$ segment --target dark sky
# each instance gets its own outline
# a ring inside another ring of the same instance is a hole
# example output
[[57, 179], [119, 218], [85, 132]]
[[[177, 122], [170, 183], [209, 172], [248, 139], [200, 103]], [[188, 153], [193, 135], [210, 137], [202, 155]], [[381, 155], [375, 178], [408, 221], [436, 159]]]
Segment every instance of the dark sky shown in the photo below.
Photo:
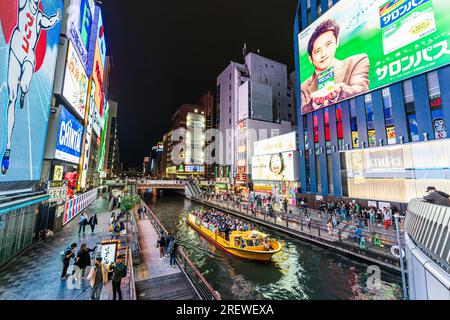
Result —
[[108, 54], [113, 56], [114, 64], [111, 76], [110, 97], [119, 102], [119, 134], [121, 159], [126, 167], [140, 165], [144, 156], [149, 155], [153, 145], [160, 140], [169, 127], [171, 117], [181, 104], [196, 101], [209, 89], [214, 93], [217, 77], [230, 61], [242, 62], [242, 46], [245, 41], [249, 50], [255, 52], [260, 49], [262, 55], [287, 64], [289, 73], [294, 70], [293, 40], [293, 24], [297, 0], [192, 0], [188, 1], [148, 0], [103, 0], [103, 16], [108, 47]]

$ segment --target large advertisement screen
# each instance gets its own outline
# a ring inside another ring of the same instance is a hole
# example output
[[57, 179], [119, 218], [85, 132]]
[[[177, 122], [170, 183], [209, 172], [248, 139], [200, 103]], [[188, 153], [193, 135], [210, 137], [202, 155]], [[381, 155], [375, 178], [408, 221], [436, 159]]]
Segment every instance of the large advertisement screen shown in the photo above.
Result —
[[70, 4], [68, 8], [67, 15], [66, 35], [74, 45], [77, 52], [83, 64], [83, 66], [86, 70], [89, 59], [89, 44], [90, 36], [95, 9], [95, 5], [93, 0], [70, 0]]
[[1, 0], [0, 5], [0, 153], [1, 168], [0, 182], [35, 181], [40, 179], [41, 171], [52, 93], [60, 30], [62, 0], [43, 0], [39, 1], [27, 0]]
[[62, 94], [63, 96], [68, 102], [79, 116], [84, 119], [86, 110], [87, 101], [88, 79], [81, 61], [71, 42], [69, 41], [67, 58], [66, 61], [65, 71]]
[[365, 1], [341, 0], [307, 28], [299, 34], [299, 51], [302, 115], [367, 92], [411, 77], [448, 64], [450, 60], [450, 20], [447, 15], [450, 10], [450, 0], [369, 0]]
[[100, 113], [100, 117], [103, 117], [104, 103], [105, 99], [104, 88], [103, 78], [104, 74], [103, 63], [102, 65], [100, 53], [98, 45], [96, 45], [93, 70], [92, 76], [92, 80], [94, 84], [93, 92], [95, 105], [97, 106]]
[[298, 164], [298, 152], [287, 152], [285, 153], [279, 153], [270, 155], [258, 156], [252, 157], [252, 179], [255, 181], [299, 181]]
[[82, 143], [83, 133], [83, 125], [77, 121], [75, 117], [71, 115], [69, 111], [61, 105], [61, 111], [59, 127], [56, 146], [55, 154], [55, 158], [73, 163], [78, 164], [80, 160]]

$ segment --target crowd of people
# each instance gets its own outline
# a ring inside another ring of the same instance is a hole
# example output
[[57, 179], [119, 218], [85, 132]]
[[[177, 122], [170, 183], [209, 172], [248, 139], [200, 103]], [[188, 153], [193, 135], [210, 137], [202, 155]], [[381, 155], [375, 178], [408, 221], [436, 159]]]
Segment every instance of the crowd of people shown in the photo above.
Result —
[[86, 270], [90, 268], [90, 270], [86, 279], [90, 281], [91, 289], [91, 294], [90, 296], [92, 300], [99, 300], [100, 298], [103, 287], [111, 280], [114, 301], [118, 295], [119, 300], [122, 300], [121, 283], [122, 279], [127, 276], [127, 267], [124, 262], [124, 255], [118, 255], [115, 262], [109, 265], [102, 264], [102, 257], [97, 256], [93, 267], [91, 267], [92, 258], [91, 253], [95, 253], [97, 249], [97, 245], [93, 248], [89, 248], [86, 243], [81, 244], [80, 250], [76, 251], [78, 246], [77, 243], [73, 243], [61, 253], [61, 257], [63, 266], [61, 277], [62, 280], [67, 280], [69, 276], [67, 272], [71, 262], [73, 259], [73, 270], [71, 275], [75, 281], [81, 281], [85, 280]]
[[176, 267], [176, 255], [178, 248], [178, 243], [174, 237], [170, 232], [166, 235], [164, 231], [161, 231], [158, 239], [156, 245], [157, 248], [159, 248], [160, 258], [160, 260], [164, 259], [168, 257], [170, 261], [169, 262], [171, 267], [174, 268]]
[[203, 224], [208, 226], [208, 228], [212, 228], [217, 229], [219, 233], [222, 233], [227, 241], [229, 240], [229, 234], [233, 231], [247, 231], [256, 230], [256, 227], [252, 224], [242, 221], [226, 213], [213, 209], [209, 210], [201, 209], [197, 209], [192, 212]]
[[[381, 208], [374, 206], [362, 207], [358, 202], [354, 201], [348, 202], [342, 200], [340, 201], [322, 201], [318, 207], [318, 215], [319, 219], [331, 224], [335, 230], [340, 223], [356, 225], [361, 228], [367, 227], [382, 226], [387, 230], [393, 226], [394, 218], [395, 213], [399, 213], [401, 227], [406, 215], [405, 211], [400, 212], [396, 207], [386, 206]], [[253, 200], [248, 202], [248, 208], [254, 215], [258, 209], [263, 211], [265, 216], [274, 216], [274, 206], [277, 198], [271, 193], [266, 195], [256, 195]], [[283, 213], [296, 213], [305, 217], [308, 227], [311, 226], [312, 212], [307, 203], [306, 198], [298, 199], [297, 204], [294, 210], [288, 210], [288, 200], [284, 197], [280, 197], [279, 211]], [[239, 204], [245, 200], [241, 195], [237, 195], [231, 192], [224, 192], [220, 193], [212, 191], [204, 191], [202, 197], [208, 201], [214, 200], [215, 201]]]

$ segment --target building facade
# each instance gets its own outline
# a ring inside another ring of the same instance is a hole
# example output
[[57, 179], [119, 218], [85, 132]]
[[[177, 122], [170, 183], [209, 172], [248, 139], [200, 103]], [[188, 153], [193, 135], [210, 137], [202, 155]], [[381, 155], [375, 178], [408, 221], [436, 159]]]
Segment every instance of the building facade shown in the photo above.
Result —
[[[251, 161], [252, 154], [247, 152], [246, 145], [247, 137], [242, 136], [248, 129], [247, 118], [256, 127], [266, 128], [270, 130], [276, 127], [280, 129], [282, 133], [288, 133], [283, 131], [284, 126], [282, 123], [296, 124], [296, 117], [291, 88], [288, 84], [287, 66], [283, 64], [254, 53], [247, 53], [244, 59], [244, 64], [231, 62], [217, 78], [216, 98], [216, 125], [223, 136], [221, 155], [215, 158], [222, 165], [231, 165], [230, 176], [230, 183], [247, 186], [248, 181], [247, 177], [250, 173], [247, 169]], [[257, 125], [256, 121], [262, 122]], [[253, 145], [251, 141], [249, 148]], [[271, 136], [264, 136], [263, 139]]]
[[305, 114], [300, 106], [307, 101], [304, 94], [302, 98], [300, 65], [299, 35], [326, 12], [340, 1], [334, 0], [300, 0], [295, 18], [294, 32], [296, 75], [294, 80], [296, 93], [298, 118], [298, 135], [306, 139], [299, 139], [299, 163], [301, 175], [301, 194], [314, 200], [324, 198], [348, 198], [353, 199], [380, 201], [402, 206], [414, 198], [424, 194], [427, 186], [431, 185], [444, 190], [450, 190], [449, 167], [445, 160], [447, 156], [444, 146], [449, 143], [447, 129], [450, 124], [450, 66], [445, 66], [398, 81], [366, 93], [352, 96], [348, 99]]

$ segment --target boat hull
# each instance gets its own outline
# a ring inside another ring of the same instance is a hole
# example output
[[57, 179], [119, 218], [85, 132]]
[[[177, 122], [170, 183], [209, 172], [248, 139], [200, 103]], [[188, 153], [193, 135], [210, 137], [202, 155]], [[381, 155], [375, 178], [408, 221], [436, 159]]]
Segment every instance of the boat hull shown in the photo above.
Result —
[[272, 256], [282, 248], [278, 248], [274, 251], [256, 251], [241, 249], [233, 247], [224, 239], [218, 236], [210, 230], [202, 225], [196, 225], [196, 218], [190, 214], [188, 216], [188, 224], [200, 234], [219, 248], [228, 253], [240, 258], [250, 260], [263, 261], [267, 261], [271, 260]]

